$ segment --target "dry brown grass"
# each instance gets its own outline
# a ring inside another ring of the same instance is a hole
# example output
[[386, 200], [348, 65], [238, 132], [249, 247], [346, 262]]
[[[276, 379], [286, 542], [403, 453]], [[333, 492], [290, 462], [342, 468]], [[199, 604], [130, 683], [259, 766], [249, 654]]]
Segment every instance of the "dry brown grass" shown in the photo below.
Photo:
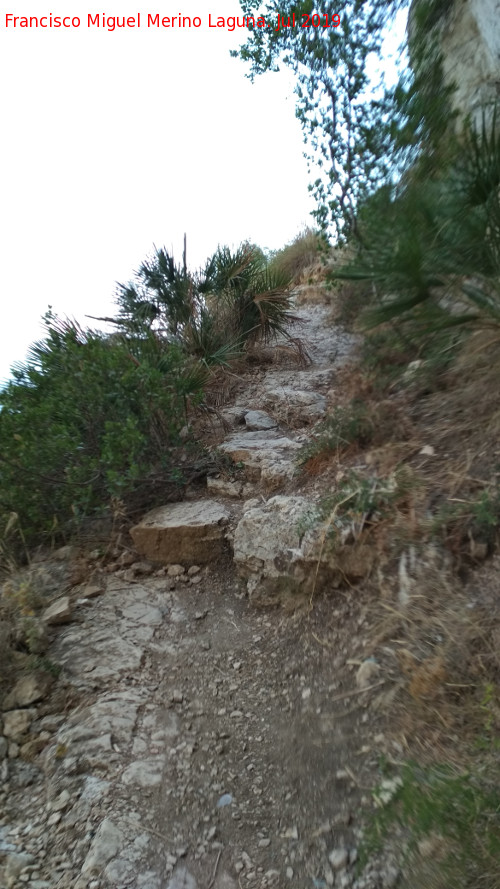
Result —
[[[363, 537], [375, 542], [378, 553], [378, 580], [371, 579], [373, 592], [379, 592], [373, 605], [371, 651], [384, 665], [398, 689], [391, 711], [404, 746], [416, 756], [431, 759], [442, 757], [466, 761], [477, 738], [487, 746], [500, 731], [500, 603], [497, 592], [500, 563], [491, 571], [491, 561], [481, 562], [496, 549], [497, 528], [487, 523], [495, 521], [494, 497], [500, 485], [500, 339], [485, 331], [472, 335], [445, 374], [439, 391], [423, 396], [417, 389], [392, 387], [389, 396], [377, 392], [370, 377], [351, 365], [342, 372], [336, 386], [345, 399], [362, 399], [370, 416], [376, 419], [371, 444], [360, 442], [335, 452], [311, 454], [306, 466], [309, 476], [322, 479], [333, 490], [352, 470], [364, 479], [384, 480], [404, 468], [414, 479], [407, 496], [379, 514], [372, 515], [364, 527]], [[400, 560], [407, 559], [404, 580]], [[482, 540], [488, 532], [487, 546]]]
[[283, 273], [296, 284], [315, 281], [315, 283], [324, 279], [325, 264], [321, 259], [321, 251], [325, 252], [326, 246], [324, 239], [320, 233], [307, 227], [289, 244], [275, 254], [271, 264], [273, 268]]

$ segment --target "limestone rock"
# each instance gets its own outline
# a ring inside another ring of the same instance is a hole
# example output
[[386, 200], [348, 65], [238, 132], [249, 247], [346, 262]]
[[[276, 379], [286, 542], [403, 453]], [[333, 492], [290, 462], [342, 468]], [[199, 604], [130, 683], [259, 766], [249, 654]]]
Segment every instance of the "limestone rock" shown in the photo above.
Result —
[[60, 562], [68, 561], [75, 557], [76, 553], [76, 547], [70, 545], [66, 545], [57, 549], [53, 554], [53, 558]]
[[4, 736], [11, 739], [16, 742], [22, 738], [28, 730], [32, 722], [37, 717], [37, 711], [34, 707], [29, 709], [15, 710], [3, 713], [3, 732]]
[[329, 855], [329, 859], [330, 863], [335, 871], [342, 870], [347, 866], [349, 858], [349, 854], [347, 848], [340, 847], [333, 850]]
[[345, 582], [355, 583], [369, 575], [375, 562], [376, 552], [374, 546], [359, 542], [354, 545], [335, 545], [333, 541], [327, 540], [325, 522], [318, 519], [307, 531], [300, 530], [313, 504], [304, 497], [278, 495], [263, 503], [253, 499], [245, 504], [245, 511], [235, 531], [234, 540], [234, 559], [241, 575], [247, 579], [247, 588], [251, 598], [262, 603], [286, 599], [300, 590], [310, 592], [312, 583], [318, 588], [326, 583], [332, 588], [337, 588]]
[[257, 454], [262, 453], [269, 454], [270, 451], [288, 451], [295, 450], [300, 448], [300, 444], [284, 436], [277, 435], [271, 431], [261, 431], [259, 432], [247, 432], [235, 434], [229, 438], [220, 446], [219, 450], [231, 457], [234, 462], [244, 461], [251, 459]]
[[45, 739], [39, 736], [21, 745], [19, 752], [20, 757], [27, 762], [31, 762], [47, 745], [48, 741]]
[[380, 669], [379, 664], [372, 658], [367, 658], [360, 666], [356, 675], [356, 685], [361, 689], [366, 688], [372, 684]]
[[227, 479], [208, 476], [207, 481], [207, 490], [220, 496], [224, 496], [237, 498], [241, 496], [243, 488], [243, 483], [240, 481], [232, 481]]
[[275, 491], [288, 481], [294, 476], [296, 469], [296, 465], [294, 461], [283, 459], [278, 459], [272, 458], [262, 460], [260, 478], [264, 488], [268, 491]]
[[244, 418], [246, 427], [249, 431], [255, 431], [266, 430], [275, 428], [278, 424], [267, 412], [258, 410], [251, 410], [246, 413]]
[[58, 599], [54, 602], [43, 612], [42, 617], [43, 621], [48, 625], [58, 625], [70, 622], [72, 617], [72, 609], [70, 600], [68, 596], [65, 596]]
[[99, 583], [91, 582], [85, 588], [83, 594], [83, 598], [89, 599], [96, 598], [104, 593], [104, 589], [103, 585]]
[[162, 757], [158, 756], [152, 759], [133, 762], [123, 771], [122, 780], [126, 785], [136, 785], [146, 788], [156, 786], [161, 784], [164, 761]]
[[264, 406], [274, 409], [288, 423], [310, 424], [316, 421], [326, 413], [326, 397], [317, 392], [296, 389], [292, 386], [280, 386], [274, 389], [268, 389], [264, 395]]
[[99, 875], [108, 862], [117, 855], [121, 848], [123, 843], [123, 837], [121, 832], [115, 824], [109, 819], [104, 819], [100, 825], [82, 867], [82, 874], [89, 875]]
[[246, 502], [244, 514], [235, 531], [234, 544], [234, 560], [240, 572], [248, 581], [248, 590], [251, 596], [262, 580], [285, 577], [291, 574], [293, 560], [300, 551], [299, 523], [306, 511], [309, 504], [305, 497], [277, 495], [262, 505], [256, 500]]
[[167, 885], [167, 889], [197, 889], [198, 885], [195, 878], [193, 876], [184, 866], [180, 866], [172, 876]]
[[170, 577], [179, 577], [185, 573], [185, 570], [183, 566], [178, 564], [170, 564], [167, 570], [167, 575]]
[[284, 436], [280, 436], [272, 431], [249, 432], [233, 435], [218, 448], [236, 463], [243, 463], [247, 482], [257, 482], [262, 481], [268, 490], [274, 490], [292, 476], [295, 468], [294, 455], [301, 447], [300, 443]]
[[38, 671], [18, 680], [11, 692], [7, 695], [2, 705], [2, 709], [7, 710], [13, 710], [17, 707], [27, 707], [40, 701], [47, 696], [54, 682], [54, 678], [51, 674], [42, 671]]
[[9, 889], [17, 884], [19, 877], [24, 868], [32, 864], [35, 860], [33, 855], [25, 853], [16, 853], [8, 854], [4, 871], [4, 876], [6, 889]]
[[[439, 52], [445, 85], [456, 87], [450, 94], [450, 102], [453, 110], [459, 112], [456, 124], [457, 129], [463, 126], [463, 120], [469, 115], [480, 131], [484, 112], [489, 120], [498, 97], [498, 61], [500, 50], [500, 34], [498, 26], [499, 0], [484, 0], [472, 3], [463, 3], [456, 1], [438, 5], [440, 9], [435, 17], [431, 28], [426, 28], [427, 45], [431, 54]], [[421, 0], [413, 0], [410, 11], [408, 27], [410, 42], [410, 57], [416, 30], [416, 12], [421, 4]], [[412, 63], [417, 64], [416, 58], [411, 58]]]
[[148, 559], [170, 563], [206, 563], [212, 561], [225, 550], [225, 529], [230, 516], [228, 510], [221, 504], [215, 501], [193, 501], [188, 503], [176, 503], [156, 509], [146, 515], [142, 521], [131, 530], [131, 535], [137, 550]]

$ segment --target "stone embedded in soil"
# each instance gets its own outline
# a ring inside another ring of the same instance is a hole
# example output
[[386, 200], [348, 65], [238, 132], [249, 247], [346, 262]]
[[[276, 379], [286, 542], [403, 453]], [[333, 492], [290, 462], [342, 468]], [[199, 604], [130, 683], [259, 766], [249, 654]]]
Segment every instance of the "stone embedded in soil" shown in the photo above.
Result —
[[272, 429], [278, 425], [275, 419], [274, 419], [266, 412], [258, 410], [251, 410], [246, 413], [244, 418], [246, 427], [250, 431], [258, 431]]
[[243, 489], [243, 482], [239, 481], [232, 481], [227, 479], [208, 476], [207, 481], [207, 490], [220, 496], [224, 496], [228, 497], [237, 498], [241, 496]]
[[101, 822], [82, 867], [81, 872], [86, 875], [99, 875], [108, 862], [117, 855], [123, 844], [123, 837], [121, 832], [118, 828], [111, 820], [106, 818]]
[[12, 853], [8, 855], [5, 866], [3, 876], [5, 883], [6, 889], [10, 889], [16, 885], [23, 870], [33, 864], [35, 860], [33, 855], [24, 853]]
[[156, 509], [147, 514], [140, 523], [130, 530], [131, 536], [138, 551], [148, 559], [169, 563], [205, 563], [213, 561], [225, 551], [225, 529], [230, 517], [228, 510], [221, 504], [214, 501], [196, 501], [170, 504]]
[[248, 590], [251, 595], [258, 585], [266, 580], [291, 576], [291, 567], [293, 556], [300, 548], [299, 522], [306, 512], [309, 503], [304, 497], [279, 495], [262, 504], [252, 500], [247, 503], [244, 514], [236, 529], [234, 539], [234, 559], [239, 571], [248, 581]]
[[48, 625], [58, 625], [70, 622], [72, 617], [72, 609], [70, 600], [68, 596], [65, 596], [58, 599], [54, 602], [43, 612], [42, 617], [43, 621]]
[[291, 386], [281, 386], [274, 389], [269, 389], [264, 394], [264, 404], [283, 415], [287, 422], [311, 424], [316, 421], [326, 413], [326, 397], [317, 392], [296, 390]]
[[329, 855], [329, 860], [334, 870], [338, 871], [343, 869], [347, 866], [349, 859], [349, 851], [345, 848], [341, 847], [333, 850]]
[[178, 564], [172, 564], [168, 566], [167, 575], [171, 577], [179, 577], [185, 573], [185, 570], [183, 566]]
[[158, 755], [156, 758], [147, 760], [139, 760], [131, 763], [124, 771], [122, 775], [122, 780], [125, 785], [137, 785], [144, 788], [156, 786], [161, 783], [164, 764], [164, 758]]
[[171, 878], [167, 885], [166, 889], [197, 889], [198, 885], [195, 879], [189, 871], [184, 866], [179, 868], [178, 868]]
[[228, 438], [218, 449], [232, 458], [234, 462], [244, 461], [251, 458], [257, 453], [262, 452], [268, 455], [273, 451], [287, 451], [299, 449], [301, 445], [295, 441], [272, 431], [258, 431], [254, 432], [248, 432], [238, 433]]
[[373, 681], [379, 672], [380, 668], [379, 664], [372, 658], [369, 658], [360, 665], [356, 675], [356, 685], [361, 689], [368, 687]]
[[6, 697], [2, 706], [2, 710], [12, 710], [18, 707], [27, 707], [40, 701], [47, 696], [54, 682], [54, 678], [51, 674], [42, 671], [38, 671], [18, 680], [11, 692]]
[[15, 710], [3, 713], [3, 733], [5, 737], [9, 738], [13, 741], [17, 741], [21, 739], [29, 729], [31, 724], [37, 715], [37, 711], [34, 707], [29, 709]]

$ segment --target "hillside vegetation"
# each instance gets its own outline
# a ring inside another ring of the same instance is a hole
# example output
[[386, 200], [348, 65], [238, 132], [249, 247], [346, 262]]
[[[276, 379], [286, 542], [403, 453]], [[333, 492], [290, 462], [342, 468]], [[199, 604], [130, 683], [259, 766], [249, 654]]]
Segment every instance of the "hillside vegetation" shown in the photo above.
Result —
[[236, 360], [244, 362], [259, 343], [265, 343], [280, 335], [287, 337], [295, 318], [291, 310], [290, 273], [267, 260], [258, 248], [245, 244], [234, 252], [221, 247], [198, 274], [189, 271], [185, 263], [180, 267], [165, 250], [157, 250], [141, 267], [133, 281], [119, 287], [116, 318], [108, 319], [117, 329], [111, 336], [53, 316], [50, 310], [45, 317], [46, 338], [32, 347], [26, 363], [13, 368], [12, 379], [0, 395], [0, 559], [18, 558], [25, 546], [63, 541], [89, 519], [182, 497], [182, 489], [193, 473], [202, 473], [206, 458], [201, 444], [191, 440], [185, 429], [190, 413], [206, 406], [211, 392], [217, 388], [218, 372]]

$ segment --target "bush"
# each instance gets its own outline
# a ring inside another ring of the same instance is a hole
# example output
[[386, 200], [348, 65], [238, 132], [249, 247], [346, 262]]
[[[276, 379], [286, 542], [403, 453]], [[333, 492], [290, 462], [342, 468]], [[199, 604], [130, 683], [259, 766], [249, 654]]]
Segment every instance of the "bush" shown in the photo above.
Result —
[[369, 445], [373, 438], [375, 430], [374, 420], [366, 404], [358, 399], [353, 399], [350, 403], [344, 406], [336, 406], [326, 417], [322, 422], [314, 438], [301, 449], [299, 456], [299, 464], [303, 466], [318, 457], [324, 458], [344, 452], [349, 446], [355, 443], [362, 447]]
[[151, 494], [165, 496], [165, 488], [182, 482], [183, 475], [178, 464], [179, 430], [185, 425], [188, 404], [201, 401], [213, 365], [225, 365], [256, 342], [288, 335], [288, 326], [299, 320], [292, 314], [288, 277], [271, 269], [260, 249], [244, 244], [236, 252], [220, 247], [200, 274], [189, 273], [185, 259], [179, 268], [166, 250], [158, 250], [142, 264], [132, 283], [119, 286], [117, 319], [102, 319], [116, 324], [118, 332], [110, 337], [54, 317], [49, 310], [45, 318], [46, 338], [33, 346], [26, 363], [13, 368], [13, 378], [0, 394], [0, 527], [7, 529], [0, 539], [0, 556], [16, 541], [24, 552], [36, 541], [64, 535], [88, 516], [94, 516], [113, 500], [127, 502], [141, 495], [141, 506], [150, 505]]
[[139, 268], [135, 281], [120, 286], [118, 296], [120, 312], [116, 322], [125, 333], [143, 337], [154, 330], [162, 339], [176, 342], [184, 352], [208, 365], [226, 365], [234, 358], [243, 354], [248, 347], [259, 341], [268, 342], [280, 336], [288, 337], [288, 327], [299, 322], [291, 311], [290, 278], [285, 272], [268, 263], [262, 251], [254, 245], [244, 244], [234, 251], [221, 246], [198, 273], [189, 272], [185, 263], [179, 268], [166, 250], [160, 249]]
[[45, 319], [47, 334], [45, 340], [33, 346], [26, 363], [13, 368], [13, 378], [0, 394], [0, 522], [2, 527], [9, 526], [9, 517], [15, 514], [27, 544], [68, 531], [85, 517], [93, 515], [113, 498], [128, 498], [147, 477], [156, 476], [160, 483], [167, 484], [174, 468], [173, 449], [178, 442], [178, 433], [185, 421], [185, 404], [187, 397], [200, 397], [202, 379], [187, 363], [180, 349], [174, 344], [162, 343], [151, 336], [141, 341], [105, 336], [56, 318], [49, 312]]
[[497, 132], [497, 118], [494, 114], [491, 123], [484, 121], [481, 131], [469, 129], [440, 170], [430, 177], [416, 166], [398, 186], [385, 186], [360, 209], [358, 224], [361, 242], [356, 257], [332, 276], [342, 280], [370, 281], [372, 287], [372, 300], [364, 318], [367, 328], [394, 321], [408, 340], [425, 341], [436, 332], [458, 326], [499, 328], [500, 324], [500, 142]]

